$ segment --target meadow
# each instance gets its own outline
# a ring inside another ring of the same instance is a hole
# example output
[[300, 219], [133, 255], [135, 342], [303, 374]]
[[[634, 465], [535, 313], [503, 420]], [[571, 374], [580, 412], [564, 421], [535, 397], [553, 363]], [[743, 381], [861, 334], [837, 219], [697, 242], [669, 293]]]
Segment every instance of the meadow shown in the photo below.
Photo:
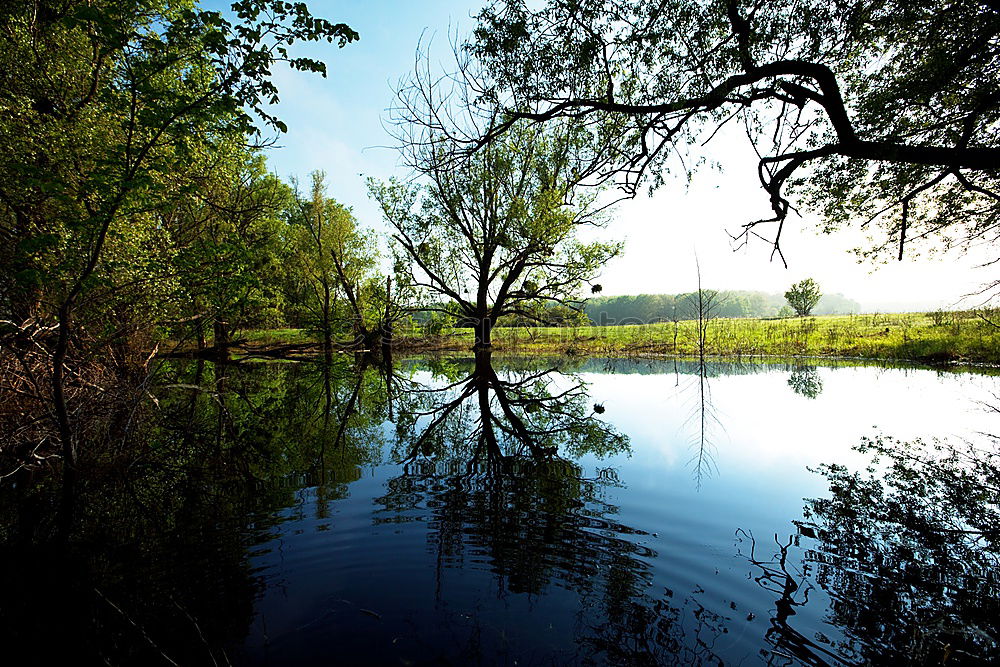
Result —
[[[995, 313], [980, 311], [937, 311], [928, 313], [837, 315], [767, 319], [713, 319], [708, 322], [705, 355], [743, 358], [766, 356], [809, 356], [942, 362], [1000, 363], [1000, 320]], [[493, 332], [494, 351], [501, 353], [548, 354], [618, 357], [634, 357], [672, 355], [689, 356], [698, 354], [696, 321], [610, 326], [544, 327], [496, 327]], [[398, 333], [396, 345], [404, 350], [427, 351], [457, 351], [470, 349], [474, 341], [472, 329], [448, 327], [433, 336], [414, 326]], [[278, 345], [308, 345], [315, 340], [303, 329], [254, 330], [243, 335], [245, 350]]]

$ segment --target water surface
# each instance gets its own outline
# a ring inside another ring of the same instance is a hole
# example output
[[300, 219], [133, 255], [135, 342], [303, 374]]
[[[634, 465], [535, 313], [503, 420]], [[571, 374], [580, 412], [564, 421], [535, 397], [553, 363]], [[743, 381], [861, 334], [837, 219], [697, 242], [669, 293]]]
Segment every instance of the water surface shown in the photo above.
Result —
[[[394, 664], [855, 664], [903, 659], [959, 662], [981, 660], [995, 648], [990, 624], [979, 617], [996, 611], [996, 576], [962, 561], [964, 580], [954, 582], [944, 564], [903, 584], [867, 567], [843, 545], [843, 516], [827, 503], [806, 511], [807, 500], [835, 498], [824, 462], [863, 471], [872, 457], [853, 448], [865, 437], [974, 439], [995, 428], [987, 405], [1000, 394], [1000, 380], [986, 373], [849, 364], [471, 359], [377, 363], [224, 365], [185, 361], [165, 367], [156, 393], [160, 407], [134, 416], [128, 427], [143, 434], [143, 453], [124, 468], [112, 451], [99, 473], [63, 497], [55, 480], [16, 480], [4, 491], [2, 633], [42, 646], [33, 655], [43, 661], [51, 626], [61, 627], [86, 658], [116, 664]], [[26, 571], [55, 572], [41, 581], [23, 576]], [[948, 608], [947, 618], [935, 620], [933, 610]]]

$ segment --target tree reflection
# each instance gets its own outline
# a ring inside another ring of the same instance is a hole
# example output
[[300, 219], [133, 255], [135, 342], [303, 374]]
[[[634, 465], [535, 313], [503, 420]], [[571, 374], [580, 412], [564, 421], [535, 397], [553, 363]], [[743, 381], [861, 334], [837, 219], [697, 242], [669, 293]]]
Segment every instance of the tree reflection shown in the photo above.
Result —
[[532, 367], [510, 370], [502, 379], [493, 367], [489, 350], [477, 351], [471, 374], [463, 375], [459, 372], [441, 373], [449, 382], [443, 386], [411, 388], [408, 392], [410, 401], [407, 411], [412, 418], [410, 434], [402, 434], [399, 445], [406, 448], [401, 460], [405, 466], [420, 465], [432, 460], [435, 464], [463, 465], [467, 471], [502, 472], [527, 459], [554, 461], [564, 454], [576, 459], [586, 453], [602, 457], [625, 451], [628, 447], [626, 438], [596, 416], [604, 407], [591, 404], [584, 386], [576, 379], [553, 368], [538, 370]]
[[387, 404], [383, 369], [345, 359], [333, 364], [245, 364], [167, 363], [161, 371], [154, 408], [112, 415], [103, 441], [85, 449], [87, 473], [64, 495], [57, 479], [21, 474], [0, 493], [0, 585], [5, 593], [0, 608], [0, 640], [14, 651], [29, 651], [31, 664], [60, 664], [71, 646], [76, 661], [86, 664], [228, 664], [232, 646], [240, 644], [252, 619], [255, 601], [265, 584], [252, 568], [248, 549], [268, 538], [278, 520], [273, 509], [295, 505], [295, 492], [305, 484], [318, 485], [316, 515], [323, 516], [327, 504], [346, 495], [347, 484], [359, 477], [359, 466], [380, 461]]
[[[719, 365], [711, 363], [700, 357], [696, 362], [689, 362], [683, 372], [694, 377], [680, 390], [688, 395], [689, 413], [684, 425], [689, 430], [690, 452], [689, 465], [691, 466], [696, 485], [700, 489], [704, 480], [718, 472], [716, 461], [716, 439], [719, 432], [725, 430], [713, 402], [711, 388], [711, 378], [722, 370]], [[675, 372], [678, 365], [675, 359]], [[677, 384], [681, 383], [678, 376]]]
[[604, 456], [627, 451], [627, 439], [601, 420], [581, 382], [555, 368], [513, 368], [501, 375], [493, 368], [488, 351], [477, 355], [470, 373], [449, 365], [437, 368], [438, 387], [415, 387], [407, 394], [417, 418], [408, 436], [397, 445], [403, 473], [388, 482], [386, 494], [379, 498], [378, 522], [393, 523], [418, 515], [431, 527], [426, 540], [440, 568], [463, 567], [487, 554], [499, 597], [515, 593], [556, 595], [569, 590], [577, 597], [578, 614], [575, 662], [641, 665], [721, 662], [711, 647], [726, 631], [726, 619], [700, 605], [697, 594], [674, 600], [672, 591], [656, 596], [650, 564], [657, 554], [642, 544], [648, 533], [617, 520], [618, 508], [606, 502], [604, 489], [620, 484], [613, 469], [600, 469], [590, 477], [574, 459], [587, 455]]
[[[277, 588], [300, 577], [319, 601], [288, 595], [294, 605], [315, 606], [326, 623], [330, 604], [362, 604], [358, 587], [342, 601], [333, 584], [351, 576], [332, 564], [325, 580], [295, 569], [261, 570], [304, 547], [325, 560], [328, 538], [348, 546], [363, 563], [381, 539], [406, 554], [405, 573], [377, 595], [369, 633], [349, 619], [339, 626], [289, 630], [285, 643], [307, 654], [335, 647], [343, 662], [364, 662], [368, 655], [398, 657], [397, 636], [453, 662], [491, 655], [493, 648], [518, 661], [536, 650], [561, 663], [638, 665], [736, 662], [756, 652], [775, 664], [982, 663], [996, 657], [999, 626], [1000, 453], [994, 441], [952, 444], [870, 439], [859, 448], [878, 459], [870, 470], [854, 473], [837, 464], [821, 467], [831, 491], [809, 502], [791, 537], [755, 540], [749, 531], [738, 533], [740, 562], [748, 568], [749, 596], [735, 577], [716, 580], [684, 559], [724, 563], [691, 547], [687, 525], [667, 526], [657, 508], [634, 507], [644, 496], [618, 491], [627, 484], [601, 457], [628, 454], [629, 441], [611, 425], [615, 411], [594, 402], [576, 373], [596, 362], [507, 360], [495, 367], [487, 351], [473, 359], [405, 361], [341, 355], [328, 364], [179, 364], [165, 366], [154, 392], [157, 408], [118, 416], [105, 449], [91, 448], [90, 471], [69, 498], [73, 521], [64, 521], [58, 483], [24, 477], [0, 497], [0, 640], [35, 647], [37, 663], [55, 657], [52, 628], [60, 628], [85, 662], [205, 664], [262, 660], [269, 640], [260, 620]], [[716, 374], [740, 369], [734, 365], [679, 361], [692, 402], [692, 439], [699, 452], [712, 452], [711, 382]], [[555, 638], [529, 625], [548, 618], [565, 634]], [[521, 606], [532, 609], [532, 621], [496, 619]], [[397, 585], [406, 586], [407, 605], [393, 608]], [[361, 532], [336, 534], [348, 514]]]
[[790, 536], [784, 544], [774, 535], [774, 541], [777, 551], [767, 556], [758, 545], [752, 533], [739, 529], [736, 534], [740, 553], [754, 566], [753, 581], [774, 597], [774, 611], [763, 640], [772, 646], [771, 652], [776, 656], [795, 659], [803, 664], [816, 665], [841, 664], [842, 660], [833, 650], [820, 644], [817, 637], [810, 638], [796, 628], [792, 621], [798, 609], [807, 605], [814, 587], [808, 576], [809, 566], [797, 567], [789, 552], [793, 545], [798, 546], [798, 536]]
[[[1000, 550], [1000, 447], [992, 436], [979, 443], [907, 442], [881, 436], [866, 439], [855, 449], [873, 455], [873, 462], [864, 472], [852, 472], [840, 464], [825, 464], [817, 470], [829, 481], [829, 496], [806, 501], [805, 522], [796, 522], [797, 532], [771, 556], [763, 558], [749, 533], [740, 537], [751, 546], [745, 556], [757, 569], [756, 583], [775, 595], [775, 610], [766, 639], [780, 654], [791, 655], [807, 664], [984, 664], [1000, 656]], [[819, 586], [831, 598], [827, 622], [842, 629], [844, 640], [820, 644], [794, 629], [790, 621], [796, 609], [809, 603], [809, 592]], [[798, 568], [789, 557], [789, 547], [805, 545]]]
[[810, 399], [814, 399], [818, 397], [822, 391], [823, 387], [822, 379], [816, 366], [802, 365], [797, 365], [791, 372], [787, 381], [788, 385], [795, 393]]
[[1000, 451], [994, 438], [978, 443], [904, 442], [887, 437], [866, 438], [858, 449], [873, 454], [878, 462], [863, 473], [849, 472], [844, 466], [832, 464], [819, 468], [830, 484], [830, 497], [808, 501], [805, 515], [815, 522], [818, 549], [807, 556], [816, 563], [816, 581], [833, 594], [832, 621], [846, 628], [860, 657], [868, 660], [896, 658], [926, 663], [962, 663], [996, 658], [1000, 649], [1000, 493]]

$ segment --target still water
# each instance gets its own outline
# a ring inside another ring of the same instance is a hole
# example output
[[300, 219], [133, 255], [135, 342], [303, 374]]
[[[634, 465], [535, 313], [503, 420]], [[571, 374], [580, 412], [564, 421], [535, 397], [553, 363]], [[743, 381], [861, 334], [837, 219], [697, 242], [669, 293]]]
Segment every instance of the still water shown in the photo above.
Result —
[[[0, 609], [5, 645], [32, 646], [25, 661], [42, 663], [72, 644], [81, 664], [332, 665], [775, 664], [978, 663], [996, 656], [998, 611], [995, 535], [978, 528], [982, 513], [928, 509], [924, 498], [890, 497], [864, 480], [882, 481], [893, 461], [855, 448], [864, 442], [981, 442], [995, 427], [1000, 378], [981, 372], [840, 364], [508, 359], [483, 357], [386, 363], [346, 360], [336, 365], [170, 363], [162, 370], [154, 408], [132, 411], [124, 428], [139, 456], [109, 446], [90, 477], [65, 495], [55, 480], [15, 480], [3, 490], [3, 598]], [[916, 524], [929, 512], [949, 523], [945, 533]], [[884, 520], [900, 515], [903, 528]]]

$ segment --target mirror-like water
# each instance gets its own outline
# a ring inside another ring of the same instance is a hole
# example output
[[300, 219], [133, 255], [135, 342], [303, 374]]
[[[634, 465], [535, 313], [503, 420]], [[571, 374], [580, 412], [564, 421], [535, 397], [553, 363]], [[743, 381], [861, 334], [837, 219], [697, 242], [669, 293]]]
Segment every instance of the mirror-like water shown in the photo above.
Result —
[[[71, 644], [83, 661], [117, 664], [743, 664], [974, 663], [996, 655], [999, 625], [995, 503], [977, 494], [963, 470], [982, 478], [993, 470], [936, 442], [990, 444], [1000, 380], [986, 373], [849, 365], [481, 359], [381, 363], [219, 365], [194, 361], [166, 366], [155, 391], [159, 407], [131, 412], [108, 430], [128, 439], [127, 453], [116, 435], [91, 464], [95, 472], [65, 492], [57, 479], [7, 479], [3, 493], [1, 636], [40, 661]], [[951, 462], [933, 469], [922, 465], [928, 451]]]

